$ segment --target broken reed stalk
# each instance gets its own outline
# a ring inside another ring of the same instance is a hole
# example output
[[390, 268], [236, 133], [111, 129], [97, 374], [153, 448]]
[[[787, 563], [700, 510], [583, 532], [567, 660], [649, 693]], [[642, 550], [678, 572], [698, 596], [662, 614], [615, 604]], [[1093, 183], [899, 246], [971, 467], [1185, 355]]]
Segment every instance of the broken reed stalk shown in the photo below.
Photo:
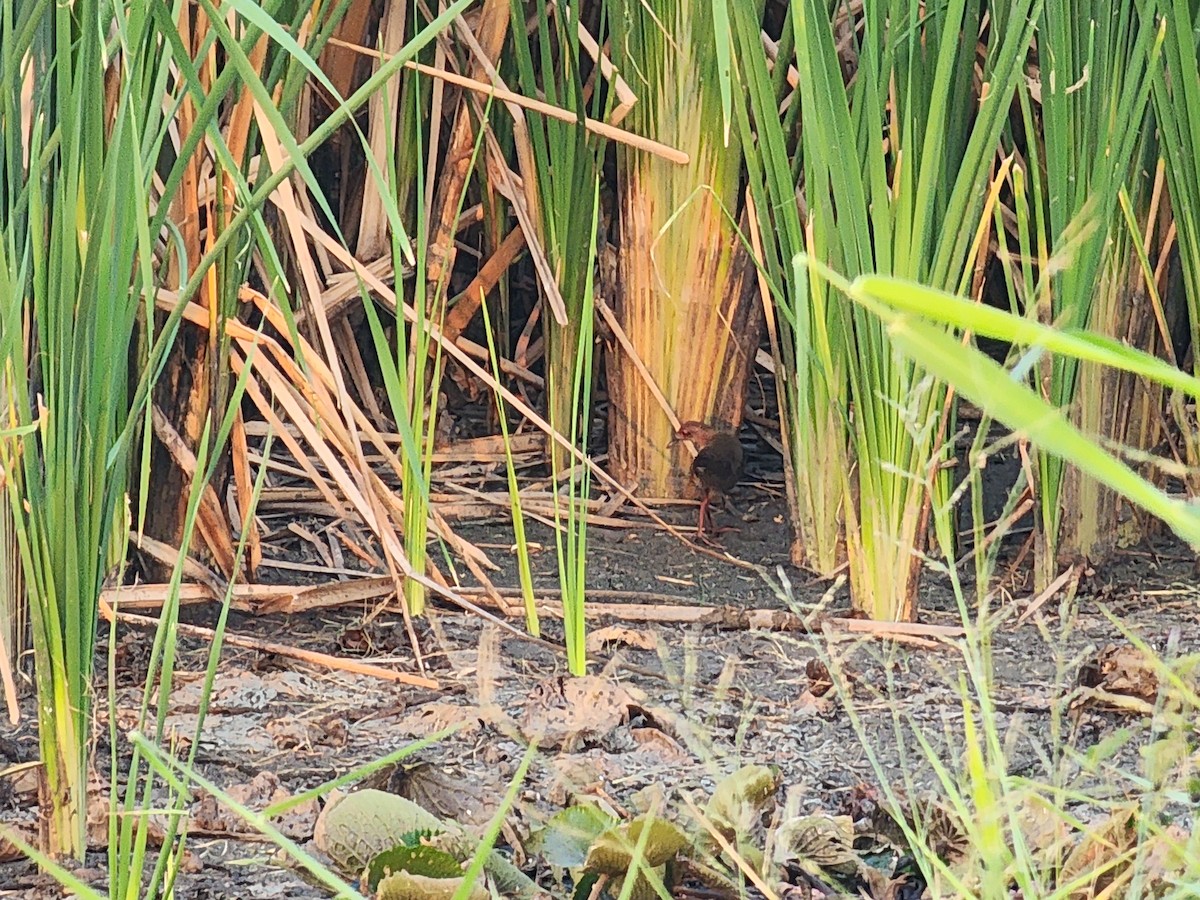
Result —
[[[634, 131], [685, 151], [691, 161], [681, 166], [620, 146], [617, 151], [621, 226], [618, 284], [612, 307], [636, 354], [681, 420], [696, 419], [737, 427], [741, 420], [743, 398], [761, 321], [761, 309], [748, 256], [734, 227], [742, 156], [741, 138], [733, 131], [724, 142], [711, 8], [701, 0], [659, 0], [633, 5], [612, 4], [614, 62], [619, 71], [643, 73], [638, 102], [627, 117]], [[684, 451], [667, 451], [674, 429], [629, 355], [618, 352], [608, 356], [610, 468], [617, 480], [652, 496], [679, 495], [686, 484]]]
[[[463, 197], [468, 189], [469, 176], [475, 165], [480, 132], [487, 125], [479, 126], [473, 120], [475, 113], [467, 93], [460, 96], [456, 117], [444, 163], [445, 168], [437, 180], [436, 218], [429, 224], [431, 231], [428, 248], [427, 277], [432, 284], [447, 285], [456, 253], [454, 242]], [[477, 80], [499, 59], [508, 32], [511, 16], [509, 0], [484, 0], [478, 17], [475, 21], [478, 43], [478, 53], [471, 56], [471, 76]]]

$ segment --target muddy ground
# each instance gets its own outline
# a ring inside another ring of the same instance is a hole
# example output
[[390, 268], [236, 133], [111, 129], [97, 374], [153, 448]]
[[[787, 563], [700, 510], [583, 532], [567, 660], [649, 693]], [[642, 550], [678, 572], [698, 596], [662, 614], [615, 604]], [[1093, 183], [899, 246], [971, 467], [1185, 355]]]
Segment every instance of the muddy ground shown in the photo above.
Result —
[[[916, 792], [936, 783], [912, 730], [919, 729], [945, 761], [960, 759], [964, 711], [958, 688], [965, 659], [958, 640], [899, 643], [850, 633], [834, 624], [819, 634], [608, 618], [591, 624], [626, 629], [593, 654], [593, 671], [626, 689], [632, 702], [606, 694], [585, 700], [595, 719], [565, 725], [564, 656], [439, 603], [417, 627], [436, 689], [410, 687], [312, 666], [253, 650], [227, 647], [198, 756], [200, 771], [219, 785], [297, 792], [332, 779], [448, 724], [466, 723], [463, 731], [416, 754], [416, 773], [391, 775], [390, 787], [421, 798], [466, 822], [487, 822], [525, 750], [505, 723], [540, 723], [544, 749], [533, 764], [501, 845], [509, 846], [576, 795], [597, 798], [617, 810], [632, 808], [638, 790], [657, 783], [672, 797], [689, 790], [702, 802], [719, 776], [751, 761], [779, 766], [783, 785], [803, 810], [837, 812], [885, 779]], [[1019, 625], [1031, 591], [1017, 584], [997, 593], [994, 603], [1001, 619], [992, 635], [995, 708], [1011, 771], [1045, 781], [1063, 745], [1084, 751], [1121, 727], [1134, 729], [1123, 758], [1133, 767], [1138, 744], [1150, 739], [1135, 716], [1077, 702], [1064, 719], [1066, 734], [1052, 747], [1052, 710], [1066, 708], [1082, 669], [1107, 644], [1123, 645], [1125, 628], [1160, 652], [1200, 653], [1200, 601], [1187, 548], [1165, 539], [1123, 552], [1084, 579], [1070, 603], [1056, 597]], [[783, 610], [786, 603], [760, 572], [688, 550], [668, 535], [648, 528], [591, 530], [588, 579], [598, 601]], [[193, 822], [191, 871], [180, 876], [179, 898], [296, 898], [328, 895], [276, 861], [269, 844], [228, 834], [234, 821], [210, 808]], [[229, 631], [416, 672], [401, 614], [389, 607], [365, 626], [362, 605], [291, 617], [232, 614]], [[741, 529], [720, 535], [727, 552], [774, 576], [782, 565], [794, 588], [794, 610], [805, 614], [824, 599], [834, 617], [849, 609], [845, 587], [827, 596], [828, 585], [786, 565], [789, 533], [777, 478], [768, 473], [737, 489], [733, 511], [718, 513], [718, 521]], [[118, 634], [118, 721], [132, 723], [148, 653], [148, 632], [123, 626]], [[206, 663], [207, 642], [185, 636], [170, 726], [185, 734], [194, 721], [197, 680]], [[464, 525], [461, 532], [502, 565], [496, 584], [516, 586], [510, 526], [497, 522]], [[833, 657], [851, 673], [853, 716], [837, 696], [814, 697], [808, 661]], [[921, 589], [921, 622], [955, 626], [961, 619], [946, 579], [930, 572]], [[24, 863], [0, 862], [0, 897], [49, 897], [58, 895]], [[36, 741], [28, 714], [15, 734], [0, 732], [0, 768], [36, 757]], [[553, 589], [555, 562], [549, 531], [537, 525], [529, 535], [546, 548], [535, 557], [538, 585]], [[29, 820], [31, 797], [0, 784], [0, 821]], [[302, 845], [311, 839], [314, 809], [290, 817], [286, 829]], [[105, 857], [97, 852], [81, 875], [99, 886], [106, 882]], [[189, 607], [184, 620], [210, 626], [216, 617], [212, 607]], [[561, 644], [561, 622], [543, 618], [545, 640]], [[664, 514], [689, 524], [695, 507], [677, 507]], [[609, 702], [621, 707], [619, 721], [607, 718]], [[526, 866], [554, 894], [544, 871]], [[967, 600], [976, 611], [975, 587], [967, 585]], [[101, 737], [101, 764], [109, 753]], [[388, 786], [387, 771], [374, 782]]]

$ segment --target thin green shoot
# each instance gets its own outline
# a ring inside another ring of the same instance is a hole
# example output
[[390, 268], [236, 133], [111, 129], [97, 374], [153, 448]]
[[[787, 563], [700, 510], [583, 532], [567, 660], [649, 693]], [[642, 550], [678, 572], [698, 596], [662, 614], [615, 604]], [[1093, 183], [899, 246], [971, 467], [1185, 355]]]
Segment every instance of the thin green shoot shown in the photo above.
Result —
[[[110, 628], [108, 668], [109, 698], [110, 784], [125, 784], [124, 801], [118, 810], [118, 790], [110, 790], [109, 864], [112, 874], [111, 897], [137, 900], [144, 897], [169, 896], [186, 838], [186, 809], [191, 794], [174, 792], [169, 797], [167, 827], [162, 844], [174, 848], [171, 853], [160, 853], [149, 883], [149, 894], [143, 894], [143, 873], [150, 834], [150, 812], [155, 806], [153, 778], [142, 778], [142, 759], [134, 748], [125, 779], [119, 778], [119, 737], [116, 730], [117, 712], [113, 687], [116, 683], [115, 656], [117, 623], [115, 617]], [[179, 601], [185, 557], [181, 554], [174, 568], [153, 641], [136, 728], [146, 730], [151, 699], [157, 694], [158, 701], [154, 722], [154, 738], [161, 745], [166, 739], [165, 729], [173, 683]], [[220, 450], [227, 445], [252, 367], [246, 364], [235, 385], [215, 439], [206, 425], [202, 433], [184, 523], [182, 546], [191, 546], [203, 492], [210, 483], [221, 460]], [[235, 581], [230, 581], [223, 599], [201, 689], [196, 722], [187, 758], [192, 763], [199, 746], [220, 654]], [[235, 572], [240, 570], [268, 467], [260, 466], [236, 551]], [[264, 459], [269, 459], [273, 437], [269, 433], [263, 449]]]
[[130, 731], [126, 737], [159, 776], [180, 791], [194, 783], [249, 824], [323, 886], [331, 891], [333, 896], [339, 900], [365, 900], [361, 894], [279, 830], [264, 813], [251, 809], [235, 799], [213, 782], [202, 775], [191, 765], [167, 755], [152, 741], [138, 731]]
[[[540, 637], [540, 626], [536, 604], [531, 562], [519, 486], [513, 457], [506, 412], [502, 395], [496, 391], [495, 398], [498, 419], [503, 439], [506, 463], [506, 471], [518, 566], [518, 573], [526, 615], [526, 628], [532, 636]], [[502, 380], [497, 348], [495, 342], [486, 298], [481, 297], [481, 309], [494, 376], [498, 385]]]
[[[589, 467], [576, 468], [569, 474], [560, 471], [556, 454], [550, 454], [554, 490], [555, 537], [563, 611], [564, 635], [570, 673], [577, 676], [586, 675], [586, 623], [585, 619], [588, 501], [590, 497], [591, 472]], [[570, 393], [572, 410], [569, 433], [570, 444], [586, 455], [590, 427], [594, 337], [594, 283], [589, 279], [584, 288]], [[598, 177], [594, 185], [593, 215], [588, 258], [594, 260], [596, 255], [599, 181]], [[557, 383], [553, 370], [548, 373], [547, 389], [552, 394], [567, 387]], [[552, 421], [551, 426], [557, 430], [560, 424]]]
[[[395, 347], [390, 345], [372, 298], [361, 283], [359, 287], [393, 417], [401, 437], [403, 469], [401, 473], [404, 513], [403, 532], [406, 558], [413, 571], [423, 573], [426, 567], [432, 462], [438, 412], [438, 388], [442, 373], [443, 351], [441, 343], [432, 341], [433, 325], [440, 331], [444, 317], [448, 272], [432, 288], [432, 296], [428, 295], [425, 275], [429, 225], [423, 204], [416, 204], [416, 240], [419, 249], [413, 303], [416, 319], [410, 327], [398, 318], [395, 328]], [[376, 187], [384, 197], [384, 206], [392, 228], [394, 265], [400, 262], [399, 211], [389, 193], [388, 180], [378, 173]], [[426, 599], [426, 586], [417, 579], [407, 578], [404, 583], [406, 615], [423, 615]], [[388, 128], [392, 180], [394, 181], [396, 152], [394, 130]], [[470, 161], [474, 165], [483, 143], [485, 129], [479, 128]], [[457, 214], [461, 214], [468, 186], [465, 180], [458, 198]], [[423, 164], [417, 166], [418, 181], [423, 183]]]
[[16, 830], [6, 825], [0, 825], [0, 838], [8, 842], [25, 856], [36, 863], [42, 871], [47, 873], [60, 885], [72, 891], [74, 896], [80, 900], [112, 900], [110, 895], [101, 893], [85, 883], [72, 871], [62, 865], [50, 855], [27, 843]]
[[346, 786], [367, 777], [376, 772], [394, 765], [456, 734], [468, 725], [465, 720], [423, 737], [377, 759], [354, 768], [336, 777], [304, 791], [293, 794], [285, 799], [269, 805], [262, 810], [264, 817], [273, 818], [308, 802], [325, 796], [332, 791]]
[[646, 850], [658, 812], [657, 805], [647, 812], [638, 834], [637, 842], [631, 849], [631, 861], [623, 880], [618, 900], [632, 900], [636, 888], [641, 888], [637, 896], [641, 897], [647, 885], [662, 900], [671, 900], [671, 894], [666, 888], [658, 874], [645, 863]]
[[486, 828], [469, 864], [465, 870], [463, 880], [455, 892], [453, 900], [467, 900], [471, 893], [485, 866], [499, 836], [502, 828], [524, 784], [530, 767], [537, 754], [537, 744], [530, 742], [516, 771], [510, 780], [507, 790]]

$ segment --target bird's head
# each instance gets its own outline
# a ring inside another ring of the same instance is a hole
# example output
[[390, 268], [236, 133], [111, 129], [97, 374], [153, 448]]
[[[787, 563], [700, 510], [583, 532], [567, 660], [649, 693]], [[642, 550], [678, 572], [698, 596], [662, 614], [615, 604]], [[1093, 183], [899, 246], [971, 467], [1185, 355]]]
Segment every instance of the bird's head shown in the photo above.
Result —
[[714, 428], [697, 421], [689, 421], [681, 424], [670, 444], [674, 444], [684, 441], [691, 441], [698, 450], [704, 448], [712, 439], [718, 431]]

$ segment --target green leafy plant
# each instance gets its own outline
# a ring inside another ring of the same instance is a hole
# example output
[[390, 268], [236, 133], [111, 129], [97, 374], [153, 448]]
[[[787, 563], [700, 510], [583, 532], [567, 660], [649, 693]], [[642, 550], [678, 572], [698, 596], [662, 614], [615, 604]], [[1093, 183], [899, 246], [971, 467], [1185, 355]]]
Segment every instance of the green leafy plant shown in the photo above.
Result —
[[[1143, 279], [1131, 243], [1143, 240], [1121, 221], [1118, 203], [1121, 189], [1129, 183], [1136, 204], [1135, 220], [1144, 222], [1151, 194], [1143, 170], [1153, 166], [1153, 129], [1147, 120], [1148, 98], [1164, 35], [1146, 4], [1125, 0], [1119, 3], [1085, 2], [1068, 11], [1060, 4], [1042, 3], [1036, 31], [1040, 91], [1035, 103], [1032, 84], [1022, 79], [1018, 94], [1026, 143], [1029, 196], [1016, 194], [1017, 204], [1026, 204], [1037, 277], [1033, 284], [1022, 278], [1018, 301], [1027, 316], [1067, 328], [1086, 327], [1117, 337], [1140, 333], [1147, 339], [1145, 312], [1129, 311]], [[1116, 513], [1096, 491], [1070, 474], [1069, 459], [1035, 443], [1039, 525], [1037, 533], [1035, 580], [1042, 589], [1055, 577], [1060, 556], [1096, 555], [1107, 535], [1116, 531]], [[1100, 383], [1098, 371], [1070, 356], [1044, 355], [1034, 371], [1046, 399], [1058, 409], [1067, 409], [1087, 432], [1118, 441], [1153, 442], [1147, 427], [1134, 414], [1131, 425], [1112, 415], [1114, 407], [1126, 408], [1143, 398], [1117, 399], [1118, 383]]]
[[620, 892], [620, 896], [671, 896], [665, 891], [673, 882], [667, 866], [691, 844], [688, 835], [676, 825], [657, 814], [642, 814], [625, 823], [592, 805], [575, 805], [553, 816], [531, 839], [531, 849], [557, 870], [569, 872], [576, 887], [572, 896], [581, 900], [596, 890], [598, 880]]
[[[559, 468], [555, 454], [551, 454], [552, 477], [555, 485], [554, 504], [555, 536], [559, 577], [563, 608], [563, 623], [569, 670], [578, 677], [587, 673], [586, 626], [587, 520], [591, 486], [591, 470], [587, 467], [573, 467], [569, 472]], [[555, 370], [548, 372], [547, 388], [550, 393], [565, 392], [571, 397], [571, 425], [568, 437], [570, 444], [586, 453], [590, 432], [594, 339], [594, 284], [589, 280], [584, 284], [577, 344], [569, 384], [559, 383]], [[597, 217], [593, 215], [587, 258], [594, 261], [596, 255]], [[598, 195], [599, 185], [597, 181], [593, 186], [593, 194]], [[594, 201], [593, 210], [599, 209]]]
[[[140, 344], [138, 395], [131, 395], [127, 360], [141, 328], [150, 330], [158, 283], [153, 264], [157, 236], [148, 229], [152, 204], [152, 179], [167, 137], [161, 89], [170, 68], [150, 9], [91, 0], [65, 11], [50, 3], [8, 3], [0, 13], [0, 117], [4, 130], [0, 178], [0, 367], [6, 434], [0, 441], [0, 463], [30, 605], [38, 696], [38, 719], [50, 853], [82, 857], [85, 848], [86, 764], [92, 705], [92, 678], [99, 590], [124, 558], [129, 520], [126, 495], [148, 385], [157, 374], [147, 356], [149, 341]], [[162, 346], [172, 341], [171, 326], [155, 336]], [[110, 52], [121, 56], [106, 80]]]
[[[526, 753], [481, 840], [453, 821], [444, 820], [408, 798], [373, 789], [361, 789], [337, 800], [325, 813], [325, 847], [335, 867], [346, 874], [367, 873], [370, 879], [381, 879], [386, 868], [393, 876], [403, 872], [446, 894], [468, 898], [485, 877], [498, 886], [505, 896], [524, 897], [537, 893], [535, 884], [495, 849], [495, 842], [536, 753], [531, 746]], [[281, 810], [276, 806], [246, 820], [255, 825]], [[419, 847], [432, 853], [413, 853]], [[455, 871], [449, 872], [448, 864], [453, 864]], [[405, 756], [415, 748], [406, 748]], [[329, 790], [326, 784], [318, 792]]]
[[[1039, 0], [1008, 4], [1007, 27], [987, 30], [983, 77], [988, 89], [976, 100], [972, 86], [982, 8], [959, 0], [930, 9], [912, 0], [868, 4], [851, 22], [856, 75], [846, 84], [828, 5], [821, 0], [796, 0], [788, 7], [795, 41], [804, 197], [812, 229], [806, 253], [851, 276], [875, 271], [907, 277], [950, 290], [966, 290], [979, 248], [993, 154], [1024, 64]], [[880, 321], [803, 267], [778, 284], [778, 308], [793, 334], [791, 358], [798, 371], [785, 376], [810, 394], [787, 404], [789, 446], [830, 436], [831, 424], [815, 420], [811, 403], [820, 398], [813, 382], [846, 377], [848, 388], [835, 383], [819, 387], [830, 400], [847, 399], [842, 409], [853, 465], [843, 467], [845, 536], [853, 604], [877, 619], [909, 618], [913, 616], [929, 511], [946, 489], [942, 464], [952, 429], [945, 383], [919, 358], [896, 355], [889, 332]], [[824, 463], [825, 453], [793, 454], [797, 490], [820, 476], [800, 472], [801, 467]], [[797, 252], [800, 230], [794, 225], [778, 231]], [[777, 170], [784, 159], [776, 150], [769, 159]], [[821, 498], [828, 518], [829, 492]], [[777, 263], [777, 278], [788, 273]]]
[[[726, 896], [743, 896], [750, 886], [769, 898], [789, 866], [799, 865], [818, 875], [828, 865], [851, 877], [867, 867], [854, 851], [852, 837], [845, 834], [846, 822], [819, 815], [802, 815], [797, 808], [774, 810], [780, 786], [779, 772], [770, 767], [750, 763], [719, 778], [711, 796], [699, 807], [689, 796], [664, 797], [657, 787], [642, 794], [643, 806], [652, 806], [625, 822], [589, 803], [576, 804], [556, 814], [530, 836], [529, 849], [550, 865], [564, 891], [567, 874], [574, 887], [571, 896], [582, 900], [602, 890], [620, 891], [620, 896], [663, 897], [688, 882], [696, 881]], [[830, 851], [831, 837], [836, 830], [837, 860]]]

